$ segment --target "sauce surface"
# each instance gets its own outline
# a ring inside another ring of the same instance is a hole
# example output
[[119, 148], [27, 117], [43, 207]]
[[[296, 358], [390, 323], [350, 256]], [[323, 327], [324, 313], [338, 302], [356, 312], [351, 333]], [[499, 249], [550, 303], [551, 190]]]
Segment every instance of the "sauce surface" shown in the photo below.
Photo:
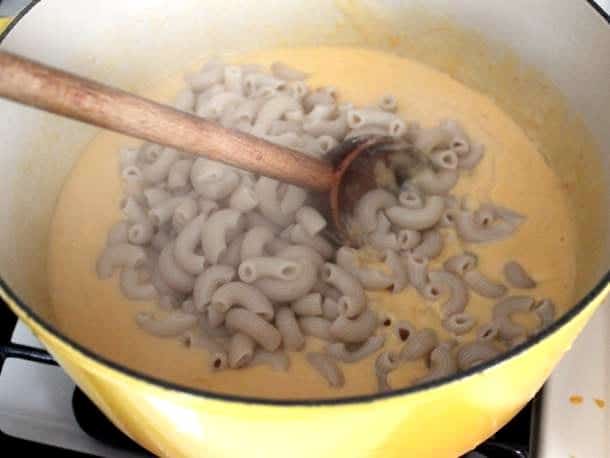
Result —
[[[561, 315], [572, 302], [574, 292], [575, 234], [562, 183], [519, 127], [488, 98], [462, 85], [446, 75], [413, 61], [380, 52], [355, 48], [317, 48], [270, 50], [228, 59], [240, 63], [257, 63], [267, 66], [276, 59], [312, 74], [308, 82], [311, 88], [330, 84], [338, 89], [339, 99], [361, 105], [376, 103], [384, 94], [392, 94], [398, 99], [399, 113], [404, 119], [417, 121], [424, 127], [436, 125], [441, 119], [452, 118], [461, 122], [473, 141], [486, 144], [486, 156], [473, 172], [463, 173], [452, 195], [467, 195], [475, 202], [493, 202], [524, 214], [528, 217], [516, 234], [504, 241], [470, 246], [459, 241], [453, 231], [444, 231], [445, 248], [438, 261], [467, 249], [479, 255], [479, 269], [494, 280], [502, 280], [502, 267], [507, 260], [518, 260], [538, 282], [538, 288], [530, 291], [511, 290], [511, 294], [532, 294], [537, 298], [550, 297]], [[136, 326], [134, 316], [140, 310], [158, 311], [156, 304], [130, 301], [123, 297], [118, 287], [118, 274], [109, 280], [98, 281], [95, 272], [95, 262], [104, 245], [109, 228], [121, 218], [119, 204], [122, 194], [117, 153], [121, 147], [139, 142], [112, 133], [101, 132], [83, 153], [64, 185], [53, 219], [49, 248], [49, 271], [52, 302], [60, 330], [104, 356], [139, 371], [180, 384], [220, 392], [271, 398], [314, 398], [344, 396], [375, 392], [376, 388], [372, 356], [356, 364], [342, 364], [347, 384], [341, 389], [332, 389], [306, 362], [303, 353], [290, 353], [291, 368], [287, 373], [275, 372], [265, 366], [214, 373], [208, 372], [205, 351], [183, 347], [177, 339], [161, 339], [147, 335]], [[442, 338], [447, 336], [438, 319], [438, 304], [425, 302], [411, 287], [399, 294], [369, 293], [374, 309], [387, 311], [395, 320], [408, 319], [418, 328], [426, 326], [437, 329]], [[396, 388], [411, 384], [428, 371], [423, 360], [403, 365], [389, 376], [390, 384]], [[169, 100], [184, 84], [181, 76], [140, 91], [152, 99]], [[489, 321], [494, 301], [472, 294], [467, 310], [477, 317], [479, 324]], [[399, 349], [400, 343], [389, 329], [385, 349]], [[538, 323], [531, 315], [516, 318], [531, 328]], [[308, 352], [322, 347], [322, 341], [308, 340]], [[474, 331], [457, 339], [472, 340]]]

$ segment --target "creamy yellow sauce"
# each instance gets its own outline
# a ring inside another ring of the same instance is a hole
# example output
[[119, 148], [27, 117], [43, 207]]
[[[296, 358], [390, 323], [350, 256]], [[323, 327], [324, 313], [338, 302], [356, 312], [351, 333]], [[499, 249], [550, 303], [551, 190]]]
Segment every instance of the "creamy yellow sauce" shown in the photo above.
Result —
[[[474, 201], [491, 201], [527, 215], [527, 219], [514, 236], [499, 242], [469, 246], [459, 242], [452, 231], [444, 231], [446, 245], [439, 261], [466, 248], [478, 254], [480, 270], [494, 280], [501, 280], [501, 268], [507, 260], [518, 260], [540, 283], [530, 295], [552, 298], [562, 314], [573, 300], [575, 247], [574, 232], [561, 182], [518, 126], [488, 98], [458, 83], [450, 77], [415, 62], [362, 48], [315, 48], [271, 50], [232, 58], [235, 62], [268, 64], [280, 60], [311, 74], [309, 86], [332, 85], [338, 88], [340, 99], [363, 105], [374, 103], [387, 93], [395, 95], [403, 118], [420, 122], [423, 127], [436, 125], [441, 118], [459, 119], [473, 140], [486, 144], [486, 155], [474, 172], [464, 173], [453, 194], [469, 196]], [[95, 275], [95, 262], [103, 247], [110, 226], [121, 218], [119, 203], [122, 193], [118, 170], [118, 149], [135, 141], [105, 132], [98, 135], [83, 153], [64, 185], [55, 213], [50, 237], [49, 260], [50, 288], [54, 310], [60, 330], [102, 355], [136, 370], [181, 384], [220, 392], [276, 398], [312, 398], [344, 396], [376, 391], [372, 356], [357, 364], [343, 365], [346, 383], [342, 390], [332, 389], [305, 361], [302, 353], [290, 353], [291, 367], [287, 373], [275, 372], [263, 366], [234, 371], [208, 372], [205, 351], [185, 348], [175, 339], [160, 339], [147, 335], [136, 327], [133, 316], [140, 310], [158, 310], [155, 304], [125, 300], [118, 287], [118, 277], [100, 282]], [[418, 327], [431, 326], [447, 337], [438, 320], [438, 305], [425, 302], [411, 288], [398, 295], [370, 293], [371, 302], [377, 310], [387, 311], [396, 319], [408, 319]], [[424, 363], [419, 361], [403, 365], [389, 377], [391, 385], [397, 388], [411, 383], [427, 371]], [[169, 101], [183, 84], [181, 76], [142, 90], [148, 97]], [[482, 323], [489, 322], [493, 301], [471, 294], [468, 310]], [[390, 333], [385, 349], [397, 349], [401, 343]], [[321, 342], [309, 338], [307, 350], [321, 348]], [[532, 316], [519, 317], [531, 327], [536, 323]], [[473, 338], [471, 333], [459, 339]]]

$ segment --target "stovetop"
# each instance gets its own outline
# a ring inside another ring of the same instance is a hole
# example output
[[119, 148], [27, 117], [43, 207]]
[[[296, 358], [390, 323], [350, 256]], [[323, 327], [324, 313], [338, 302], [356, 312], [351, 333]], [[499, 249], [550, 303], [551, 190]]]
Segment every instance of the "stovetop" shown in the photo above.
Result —
[[[57, 453], [69, 458], [91, 456], [126, 458], [150, 456], [148, 453], [114, 427], [95, 406], [74, 384], [59, 366], [21, 359], [28, 356], [24, 350], [20, 357], [12, 357], [0, 362], [0, 449], [11, 446], [11, 450], [42, 454]], [[536, 455], [529, 451], [535, 449], [539, 411], [539, 396], [534, 401], [529, 403], [513, 420], [489, 440], [467, 455], [468, 458], [530, 458]], [[40, 348], [40, 344], [23, 323], [17, 321], [4, 304], [0, 303], [0, 346], [9, 342]]]

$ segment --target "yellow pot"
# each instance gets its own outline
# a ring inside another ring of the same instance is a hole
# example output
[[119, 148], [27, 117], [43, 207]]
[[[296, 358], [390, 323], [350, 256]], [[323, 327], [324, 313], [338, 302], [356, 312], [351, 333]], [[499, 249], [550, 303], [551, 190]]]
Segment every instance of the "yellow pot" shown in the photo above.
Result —
[[[494, 96], [498, 103], [537, 141], [556, 170], [576, 183], [572, 198], [582, 241], [577, 262], [578, 301], [570, 312], [530, 342], [485, 365], [436, 383], [379, 395], [314, 402], [247, 399], [199, 391], [163, 382], [112, 363], [63, 335], [54, 322], [47, 295], [45, 261], [47, 228], [61, 184], [82, 147], [97, 130], [0, 101], [0, 168], [6, 172], [0, 183], [0, 250], [1, 296], [31, 329], [75, 381], [118, 427], [155, 454], [166, 456], [237, 457], [245, 456], [284, 457], [453, 457], [470, 450], [505, 424], [537, 391], [610, 290], [608, 212], [610, 148], [610, 60], [610, 26], [585, 0], [566, 2], [556, 9], [556, 1], [506, 2], [502, 0], [453, 2], [438, 0], [420, 1], [239, 1], [149, 0], [122, 2], [90, 2], [57, 0], [35, 5], [5, 37], [1, 47], [129, 89], [150, 75], [175, 74], [214, 49], [241, 51], [259, 47], [306, 44], [363, 44], [411, 56], [450, 73], [465, 83]], [[589, 155], [586, 167], [574, 167], [577, 154]]]

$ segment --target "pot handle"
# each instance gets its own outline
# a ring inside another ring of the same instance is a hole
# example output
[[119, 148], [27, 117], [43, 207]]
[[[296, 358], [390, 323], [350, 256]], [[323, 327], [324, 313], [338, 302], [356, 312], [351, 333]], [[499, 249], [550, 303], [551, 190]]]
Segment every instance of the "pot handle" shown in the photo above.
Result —
[[45, 364], [58, 366], [58, 364], [46, 350], [19, 344], [10, 343], [1, 345], [0, 346], [0, 360], [4, 360], [8, 358], [16, 358]]

